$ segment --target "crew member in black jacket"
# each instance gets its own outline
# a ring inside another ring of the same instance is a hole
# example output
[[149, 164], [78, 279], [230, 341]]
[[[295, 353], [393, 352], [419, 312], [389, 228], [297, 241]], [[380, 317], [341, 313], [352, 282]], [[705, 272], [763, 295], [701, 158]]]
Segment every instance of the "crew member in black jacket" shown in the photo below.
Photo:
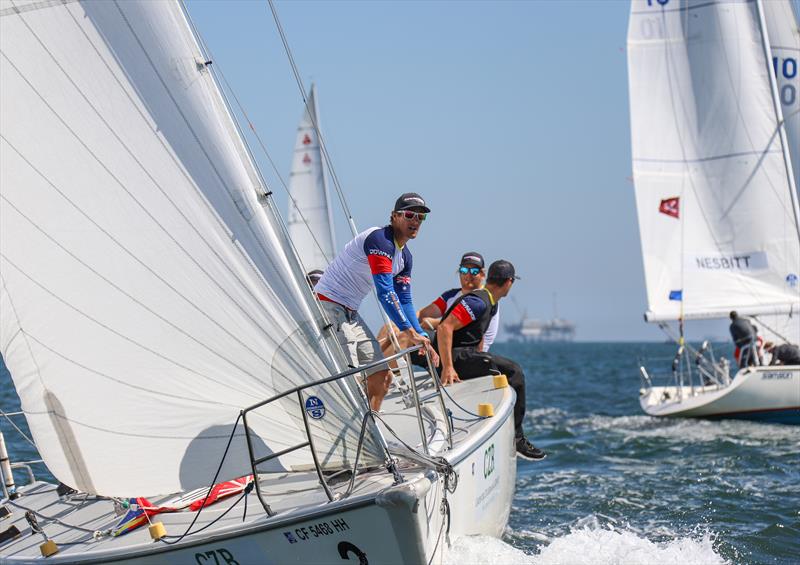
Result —
[[463, 295], [450, 306], [443, 316], [434, 341], [434, 347], [438, 350], [441, 361], [440, 375], [443, 384], [447, 385], [469, 379], [498, 372], [506, 375], [510, 385], [516, 391], [516, 402], [514, 408], [515, 438], [517, 455], [530, 460], [540, 460], [546, 457], [546, 453], [528, 441], [523, 432], [523, 424], [525, 413], [525, 378], [521, 367], [512, 360], [493, 354], [481, 352], [479, 346], [493, 316], [497, 311], [497, 302], [507, 295], [517, 277], [513, 264], [504, 260], [498, 260], [491, 264], [488, 271], [485, 287]]
[[729, 327], [730, 333], [735, 345], [738, 349], [739, 353], [737, 359], [740, 368], [757, 365], [756, 348], [757, 333], [755, 328], [751, 322], [745, 318], [739, 317], [737, 311], [731, 311], [730, 314], [731, 323]]

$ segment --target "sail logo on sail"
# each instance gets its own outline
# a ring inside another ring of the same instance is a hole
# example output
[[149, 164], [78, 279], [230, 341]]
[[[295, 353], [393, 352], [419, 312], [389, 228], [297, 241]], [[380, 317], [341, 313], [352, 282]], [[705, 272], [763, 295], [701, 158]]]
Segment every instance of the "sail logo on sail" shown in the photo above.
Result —
[[768, 264], [766, 252], [752, 252], [743, 254], [731, 255], [714, 255], [694, 256], [689, 263], [697, 270], [728, 271], [743, 271], [768, 269]]
[[679, 197], [670, 197], [672, 198], [662, 199], [659, 206], [659, 212], [668, 216], [676, 218], [679, 218]]
[[320, 419], [324, 417], [326, 410], [323, 401], [319, 397], [311, 396], [306, 399], [305, 404], [305, 408], [307, 415], [313, 419]]

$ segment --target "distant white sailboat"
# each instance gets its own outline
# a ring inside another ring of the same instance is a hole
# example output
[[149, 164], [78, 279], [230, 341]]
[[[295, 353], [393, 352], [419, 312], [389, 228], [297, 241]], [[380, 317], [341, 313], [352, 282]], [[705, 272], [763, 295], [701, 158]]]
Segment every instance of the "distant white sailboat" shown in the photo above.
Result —
[[324, 270], [334, 257], [336, 247], [327, 177], [318, 134], [320, 127], [316, 90], [312, 84], [301, 121], [298, 127], [289, 184], [289, 211], [287, 223], [289, 234], [297, 250], [304, 268], [308, 271], [316, 269]]
[[[628, 36], [628, 58], [634, 179], [648, 298], [647, 322], [680, 322], [679, 349], [668, 386], [655, 386], [645, 366], [640, 369], [645, 384], [640, 401], [645, 412], [658, 416], [735, 417], [768, 419], [800, 423], [800, 367], [761, 367], [741, 369], [731, 382], [726, 364], [717, 364], [706, 347], [696, 352], [683, 342], [683, 321], [705, 318], [726, 318], [732, 309], [749, 316], [768, 316], [785, 321], [784, 331], [796, 328], [800, 306], [800, 227], [795, 178], [782, 101], [796, 106], [797, 77], [795, 51], [772, 49], [765, 21], [765, 10], [762, 1], [720, 1], [632, 0]], [[787, 1], [769, 2], [771, 13], [792, 13]], [[773, 76], [774, 67], [787, 70], [783, 81]], [[796, 24], [792, 32], [780, 36], [796, 42]]]
[[443, 398], [437, 378], [410, 382], [411, 401], [390, 394], [380, 415], [369, 412], [355, 376], [364, 368], [348, 370], [344, 355], [312, 295], [279, 216], [246, 147], [181, 3], [170, 1], [0, 1], [0, 9], [0, 351], [11, 375], [35, 444], [52, 475], [78, 492], [37, 481], [14, 489], [4, 464], [0, 561], [6, 563], [94, 563], [267, 563], [360, 561], [429, 563], [440, 557], [448, 535], [501, 535], [508, 519], [516, 474], [511, 388], [493, 388], [491, 376], [461, 384], [450, 393], [461, 407], [492, 403], [494, 418], [465, 418], [455, 434], [448, 411], [464, 416], [459, 406]]

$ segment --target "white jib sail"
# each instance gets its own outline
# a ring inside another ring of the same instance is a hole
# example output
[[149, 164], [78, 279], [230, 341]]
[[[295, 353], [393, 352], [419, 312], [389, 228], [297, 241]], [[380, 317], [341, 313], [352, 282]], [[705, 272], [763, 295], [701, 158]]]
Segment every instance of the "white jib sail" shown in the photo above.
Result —
[[296, 248], [304, 267], [308, 270], [319, 269], [324, 270], [334, 257], [335, 243], [329, 196], [327, 187], [324, 163], [317, 132], [320, 126], [315, 87], [312, 83], [305, 111], [298, 127], [291, 172], [289, 190], [290, 194], [288, 224], [289, 235]]
[[[240, 410], [297, 385], [335, 373], [339, 369], [322, 334], [319, 313], [270, 203], [263, 208], [257, 196], [263, 189], [179, 4], [172, 2], [31, 2], [2, 0], [0, 7], [0, 350], [11, 373], [34, 438], [46, 465], [59, 480], [83, 491], [118, 496], [161, 494], [207, 485], [213, 477]], [[310, 419], [316, 445], [326, 465], [352, 460], [359, 433], [359, 409], [345, 385], [307, 390], [320, 399]], [[306, 441], [300, 409], [294, 396], [255, 412], [248, 422], [255, 435], [256, 458]], [[219, 478], [240, 476], [251, 472], [241, 423]], [[273, 470], [312, 464], [307, 449], [284, 455], [271, 466]], [[367, 458], [381, 459], [380, 448], [367, 436]]]
[[800, 171], [800, 25], [789, 0], [769, 0], [762, 2], [772, 57], [772, 68], [777, 81], [778, 95], [781, 105], [796, 188], [800, 192]]
[[769, 77], [771, 66], [765, 56], [756, 3], [744, 0], [721, 1], [633, 0], [631, 7], [628, 36], [628, 61], [634, 179], [649, 308], [646, 316], [650, 320], [725, 316], [732, 308], [745, 313], [780, 313], [798, 309], [800, 305], [800, 238]]

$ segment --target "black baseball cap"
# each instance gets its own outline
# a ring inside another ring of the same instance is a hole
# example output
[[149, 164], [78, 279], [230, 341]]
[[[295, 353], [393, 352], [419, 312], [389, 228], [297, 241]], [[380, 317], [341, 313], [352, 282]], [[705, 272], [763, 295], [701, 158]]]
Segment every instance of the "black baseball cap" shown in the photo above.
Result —
[[475, 252], [466, 252], [462, 257], [460, 261], [460, 265], [469, 264], [473, 264], [478, 265], [482, 269], [485, 265], [483, 256], [479, 253]]
[[424, 200], [418, 193], [409, 192], [401, 195], [396, 201], [393, 211], [413, 210], [428, 213], [430, 213], [430, 209], [426, 205]]
[[324, 273], [325, 272], [319, 269], [315, 269], [310, 271], [309, 271], [306, 276], [308, 280], [312, 282], [316, 282], [320, 280], [320, 279]]
[[506, 279], [518, 279], [522, 278], [515, 274], [515, 269], [512, 263], [506, 260], [497, 260], [490, 265], [487, 275], [487, 279], [505, 280]]

